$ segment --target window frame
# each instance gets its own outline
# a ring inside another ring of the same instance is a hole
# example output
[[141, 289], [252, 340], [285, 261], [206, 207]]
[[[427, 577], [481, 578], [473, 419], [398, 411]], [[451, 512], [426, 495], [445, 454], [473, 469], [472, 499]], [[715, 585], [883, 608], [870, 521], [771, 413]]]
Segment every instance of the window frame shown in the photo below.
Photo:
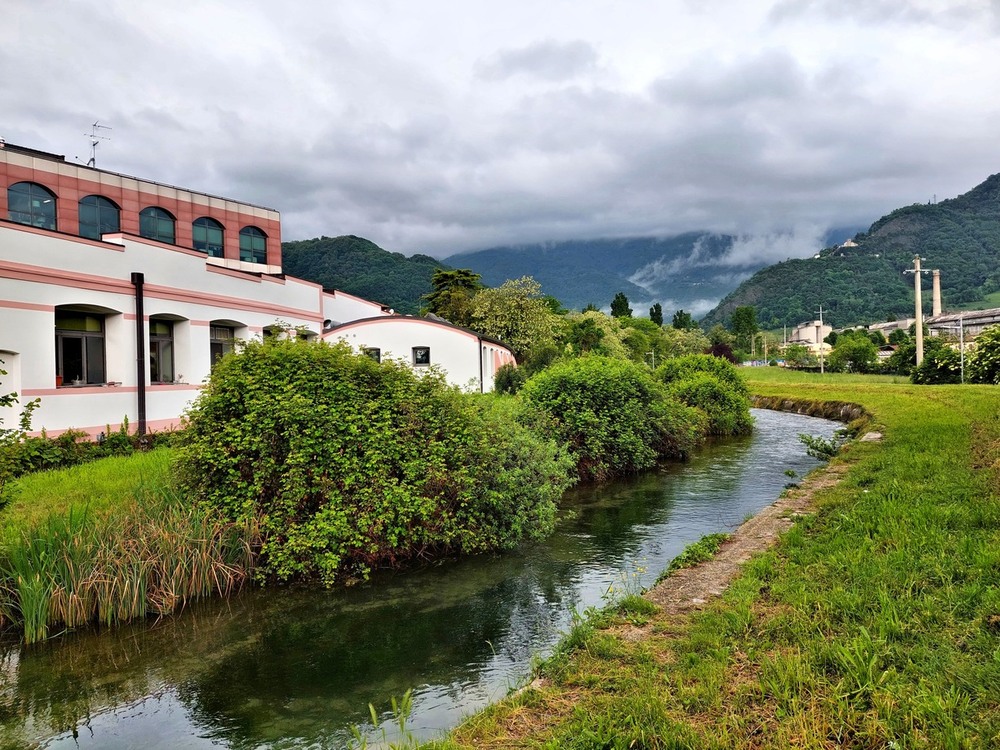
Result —
[[[90, 239], [101, 240], [104, 234], [116, 233], [121, 231], [121, 210], [119, 206], [104, 196], [97, 194], [91, 194], [80, 199], [78, 203], [78, 235]], [[84, 222], [85, 209], [90, 209], [95, 212], [96, 223]], [[115, 217], [113, 222], [107, 221], [106, 216], [111, 214]]]
[[[168, 211], [158, 206], [148, 206], [139, 212], [139, 236], [166, 244], [176, 244], [176, 218]], [[152, 220], [156, 222], [154, 231], [149, 231], [149, 224]], [[170, 231], [169, 235], [164, 233], [163, 228], [169, 224]]]
[[[107, 382], [106, 365], [106, 314], [83, 312], [72, 310], [55, 310], [55, 343], [57, 384], [61, 383], [61, 387], [103, 384]], [[80, 341], [80, 378], [68, 378], [66, 374], [67, 341]], [[89, 331], [85, 329], [63, 328], [59, 326], [59, 317], [73, 316], [96, 319], [99, 327], [99, 331]], [[99, 364], [91, 361], [96, 357], [100, 359]]]
[[[40, 183], [29, 181], [20, 181], [7, 186], [7, 195], [8, 217], [10, 221], [20, 224], [53, 231], [57, 231], [58, 227], [58, 199], [55, 193]], [[27, 210], [16, 209], [15, 206], [27, 202]], [[21, 195], [25, 198], [12, 200], [12, 197]], [[51, 203], [51, 211], [42, 208]], [[24, 186], [24, 190], [18, 189]]]
[[[223, 258], [225, 254], [225, 227], [220, 221], [208, 216], [202, 216], [192, 221], [192, 246], [194, 250], [205, 253], [209, 257]], [[218, 243], [213, 242], [209, 236], [209, 232], [218, 232]], [[199, 233], [205, 233], [205, 238], [199, 238]]]
[[368, 357], [378, 363], [382, 362], [381, 347], [366, 347], [361, 347], [361, 354]]
[[[209, 340], [210, 342], [210, 360], [212, 366], [221, 359], [235, 349], [236, 333], [236, 329], [230, 326], [211, 324]], [[229, 335], [228, 337], [216, 335], [221, 331], [226, 331]]]
[[412, 357], [412, 362], [414, 366], [422, 367], [431, 365], [431, 348], [428, 346], [416, 346], [411, 349]]
[[267, 260], [267, 245], [268, 237], [262, 230], [255, 226], [249, 225], [239, 229], [239, 259], [243, 262], [266, 264]]
[[[149, 368], [150, 384], [173, 384], [176, 379], [176, 360], [174, 343], [175, 339], [175, 321], [158, 317], [151, 317], [148, 322]], [[166, 332], [154, 332], [154, 326], [162, 326], [166, 327]]]

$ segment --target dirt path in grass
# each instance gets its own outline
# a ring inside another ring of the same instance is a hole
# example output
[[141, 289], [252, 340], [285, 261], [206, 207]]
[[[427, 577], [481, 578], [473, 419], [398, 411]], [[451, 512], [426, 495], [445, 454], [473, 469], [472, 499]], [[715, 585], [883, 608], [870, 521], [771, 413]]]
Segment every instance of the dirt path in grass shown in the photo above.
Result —
[[667, 614], [678, 614], [697, 609], [724, 591], [746, 561], [753, 555], [768, 548], [777, 541], [778, 537], [792, 526], [795, 517], [812, 510], [816, 494], [838, 482], [848, 469], [848, 462], [836, 462], [807, 476], [799, 487], [791, 489], [775, 502], [741, 525], [721, 546], [712, 559], [692, 567], [678, 570], [658, 585], [645, 593], [645, 597], [660, 606]]

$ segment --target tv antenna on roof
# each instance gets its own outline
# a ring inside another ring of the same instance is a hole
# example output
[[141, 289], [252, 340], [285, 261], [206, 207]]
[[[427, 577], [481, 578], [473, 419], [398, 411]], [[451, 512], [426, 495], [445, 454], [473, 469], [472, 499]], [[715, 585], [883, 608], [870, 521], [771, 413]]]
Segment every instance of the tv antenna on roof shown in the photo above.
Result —
[[92, 126], [92, 130], [90, 134], [83, 134], [90, 138], [91, 146], [91, 153], [90, 158], [87, 163], [87, 166], [96, 167], [96, 157], [97, 147], [100, 140], [110, 140], [110, 136], [103, 136], [98, 133], [98, 129], [113, 129], [109, 126], [100, 125], [98, 121], [95, 121]]

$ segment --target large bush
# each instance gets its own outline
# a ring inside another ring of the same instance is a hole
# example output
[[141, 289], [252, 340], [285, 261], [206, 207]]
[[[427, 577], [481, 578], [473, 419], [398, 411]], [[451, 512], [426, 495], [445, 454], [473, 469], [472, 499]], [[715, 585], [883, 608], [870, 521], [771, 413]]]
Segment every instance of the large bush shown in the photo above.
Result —
[[994, 325], [982, 331], [976, 339], [974, 351], [969, 358], [968, 371], [970, 382], [990, 384], [1000, 384], [1000, 325]]
[[705, 434], [706, 420], [702, 414], [672, 398], [644, 367], [629, 361], [597, 356], [591, 356], [557, 363], [531, 378], [522, 389], [521, 396], [527, 406], [549, 416], [551, 433], [561, 442], [567, 444], [577, 461], [577, 470], [580, 478], [601, 480], [651, 467], [662, 456], [683, 456], [696, 446]]
[[656, 376], [659, 380], [668, 385], [674, 381], [683, 380], [700, 373], [705, 373], [713, 376], [731, 388], [733, 392], [740, 396], [749, 397], [749, 389], [744, 379], [734, 364], [726, 358], [705, 354], [693, 354], [666, 360], [656, 371]]
[[371, 568], [436, 554], [510, 547], [526, 536], [539, 537], [551, 531], [556, 501], [569, 483], [570, 459], [552, 441], [528, 432], [508, 410], [517, 407], [459, 393], [432, 370], [418, 377], [405, 365], [354, 355], [347, 346], [291, 341], [251, 343], [239, 354], [219, 361], [207, 386], [187, 415], [188, 425], [180, 451], [179, 482], [201, 502], [221, 510], [229, 519], [259, 522], [263, 536], [262, 572], [280, 579], [316, 575], [328, 584], [348, 576], [366, 575]]
[[749, 434], [752, 430], [754, 422], [750, 412], [750, 402], [748, 397], [738, 392], [731, 384], [705, 372], [699, 372], [679, 380], [672, 381], [668, 387], [668, 392], [687, 405], [701, 409], [708, 417], [710, 434], [723, 436]]

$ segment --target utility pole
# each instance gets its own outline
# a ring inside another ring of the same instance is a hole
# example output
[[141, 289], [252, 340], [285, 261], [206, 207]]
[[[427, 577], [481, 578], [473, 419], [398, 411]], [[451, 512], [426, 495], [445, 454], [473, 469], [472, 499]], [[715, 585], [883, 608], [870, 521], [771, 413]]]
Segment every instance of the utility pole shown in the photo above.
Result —
[[904, 273], [913, 273], [915, 280], [915, 317], [916, 365], [918, 366], [922, 363], [923, 357], [923, 324], [922, 301], [921, 278], [922, 269], [920, 264], [921, 258], [917, 254], [914, 258], [914, 270], [905, 270]]
[[818, 311], [819, 317], [819, 326], [817, 327], [816, 334], [821, 372], [821, 374], [825, 374], [824, 363], [822, 334], [823, 322], [823, 309], [821, 304]]

